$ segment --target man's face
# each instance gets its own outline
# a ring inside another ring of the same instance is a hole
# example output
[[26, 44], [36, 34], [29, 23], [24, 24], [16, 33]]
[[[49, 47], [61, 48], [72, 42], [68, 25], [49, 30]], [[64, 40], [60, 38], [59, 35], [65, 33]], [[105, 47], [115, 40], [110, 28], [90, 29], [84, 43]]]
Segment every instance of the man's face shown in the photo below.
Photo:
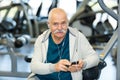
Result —
[[51, 20], [48, 22], [50, 30], [51, 30], [52, 34], [53, 37], [56, 38], [63, 38], [65, 36], [68, 26], [68, 21], [65, 15], [61, 15], [55, 14], [56, 15], [52, 16]]

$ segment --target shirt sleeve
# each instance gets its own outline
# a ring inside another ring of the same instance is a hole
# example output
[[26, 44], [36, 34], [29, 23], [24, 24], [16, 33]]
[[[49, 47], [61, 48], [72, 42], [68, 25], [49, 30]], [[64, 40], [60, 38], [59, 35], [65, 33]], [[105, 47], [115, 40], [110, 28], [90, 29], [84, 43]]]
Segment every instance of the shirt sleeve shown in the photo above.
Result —
[[49, 74], [55, 71], [54, 68], [54, 64], [49, 63], [45, 63], [44, 64], [46, 55], [44, 54], [46, 54], [45, 43], [42, 43], [42, 36], [38, 37], [38, 38], [35, 43], [34, 46], [34, 51], [31, 62], [30, 67], [32, 72], [36, 74], [42, 74], [40, 75], [45, 74]]
[[82, 56], [84, 62], [84, 66], [83, 69], [91, 68], [92, 67], [98, 65], [99, 61], [99, 56], [98, 55], [89, 42], [85, 36], [81, 33], [80, 32], [79, 36], [78, 40], [79, 38], [78, 42], [79, 40], [78, 45], [80, 50], [79, 50]]

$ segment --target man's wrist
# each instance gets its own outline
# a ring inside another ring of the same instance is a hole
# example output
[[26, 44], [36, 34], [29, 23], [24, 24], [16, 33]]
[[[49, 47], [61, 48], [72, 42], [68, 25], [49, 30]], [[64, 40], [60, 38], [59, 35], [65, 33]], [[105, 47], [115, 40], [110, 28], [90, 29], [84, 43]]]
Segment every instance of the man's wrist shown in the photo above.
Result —
[[82, 68], [84, 69], [86, 67], [87, 63], [86, 61], [83, 61], [83, 67]]
[[49, 65], [50, 69], [51, 72], [55, 72], [55, 64], [50, 63], [52, 64]]

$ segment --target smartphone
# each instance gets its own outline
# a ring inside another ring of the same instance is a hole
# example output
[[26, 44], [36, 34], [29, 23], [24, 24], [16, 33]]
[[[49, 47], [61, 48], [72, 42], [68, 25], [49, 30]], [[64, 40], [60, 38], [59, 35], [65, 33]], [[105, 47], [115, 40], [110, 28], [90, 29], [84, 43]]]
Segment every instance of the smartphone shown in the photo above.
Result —
[[74, 61], [76, 62], [72, 62], [71, 65], [75, 65], [79, 63], [79, 61]]
[[[75, 61], [70, 64], [73, 65], [75, 65], [79, 63], [79, 62], [80, 61]], [[70, 65], [66, 65], [64, 66], [69, 67]]]

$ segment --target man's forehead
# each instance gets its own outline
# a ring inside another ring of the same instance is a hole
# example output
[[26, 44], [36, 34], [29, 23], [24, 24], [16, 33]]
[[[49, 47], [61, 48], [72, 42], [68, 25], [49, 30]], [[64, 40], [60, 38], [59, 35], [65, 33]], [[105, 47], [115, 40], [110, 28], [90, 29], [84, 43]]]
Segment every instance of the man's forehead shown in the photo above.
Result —
[[60, 19], [54, 20], [54, 19], [50, 22], [55, 23], [60, 23], [67, 22], [67, 20], [65, 19], [58, 20]]

